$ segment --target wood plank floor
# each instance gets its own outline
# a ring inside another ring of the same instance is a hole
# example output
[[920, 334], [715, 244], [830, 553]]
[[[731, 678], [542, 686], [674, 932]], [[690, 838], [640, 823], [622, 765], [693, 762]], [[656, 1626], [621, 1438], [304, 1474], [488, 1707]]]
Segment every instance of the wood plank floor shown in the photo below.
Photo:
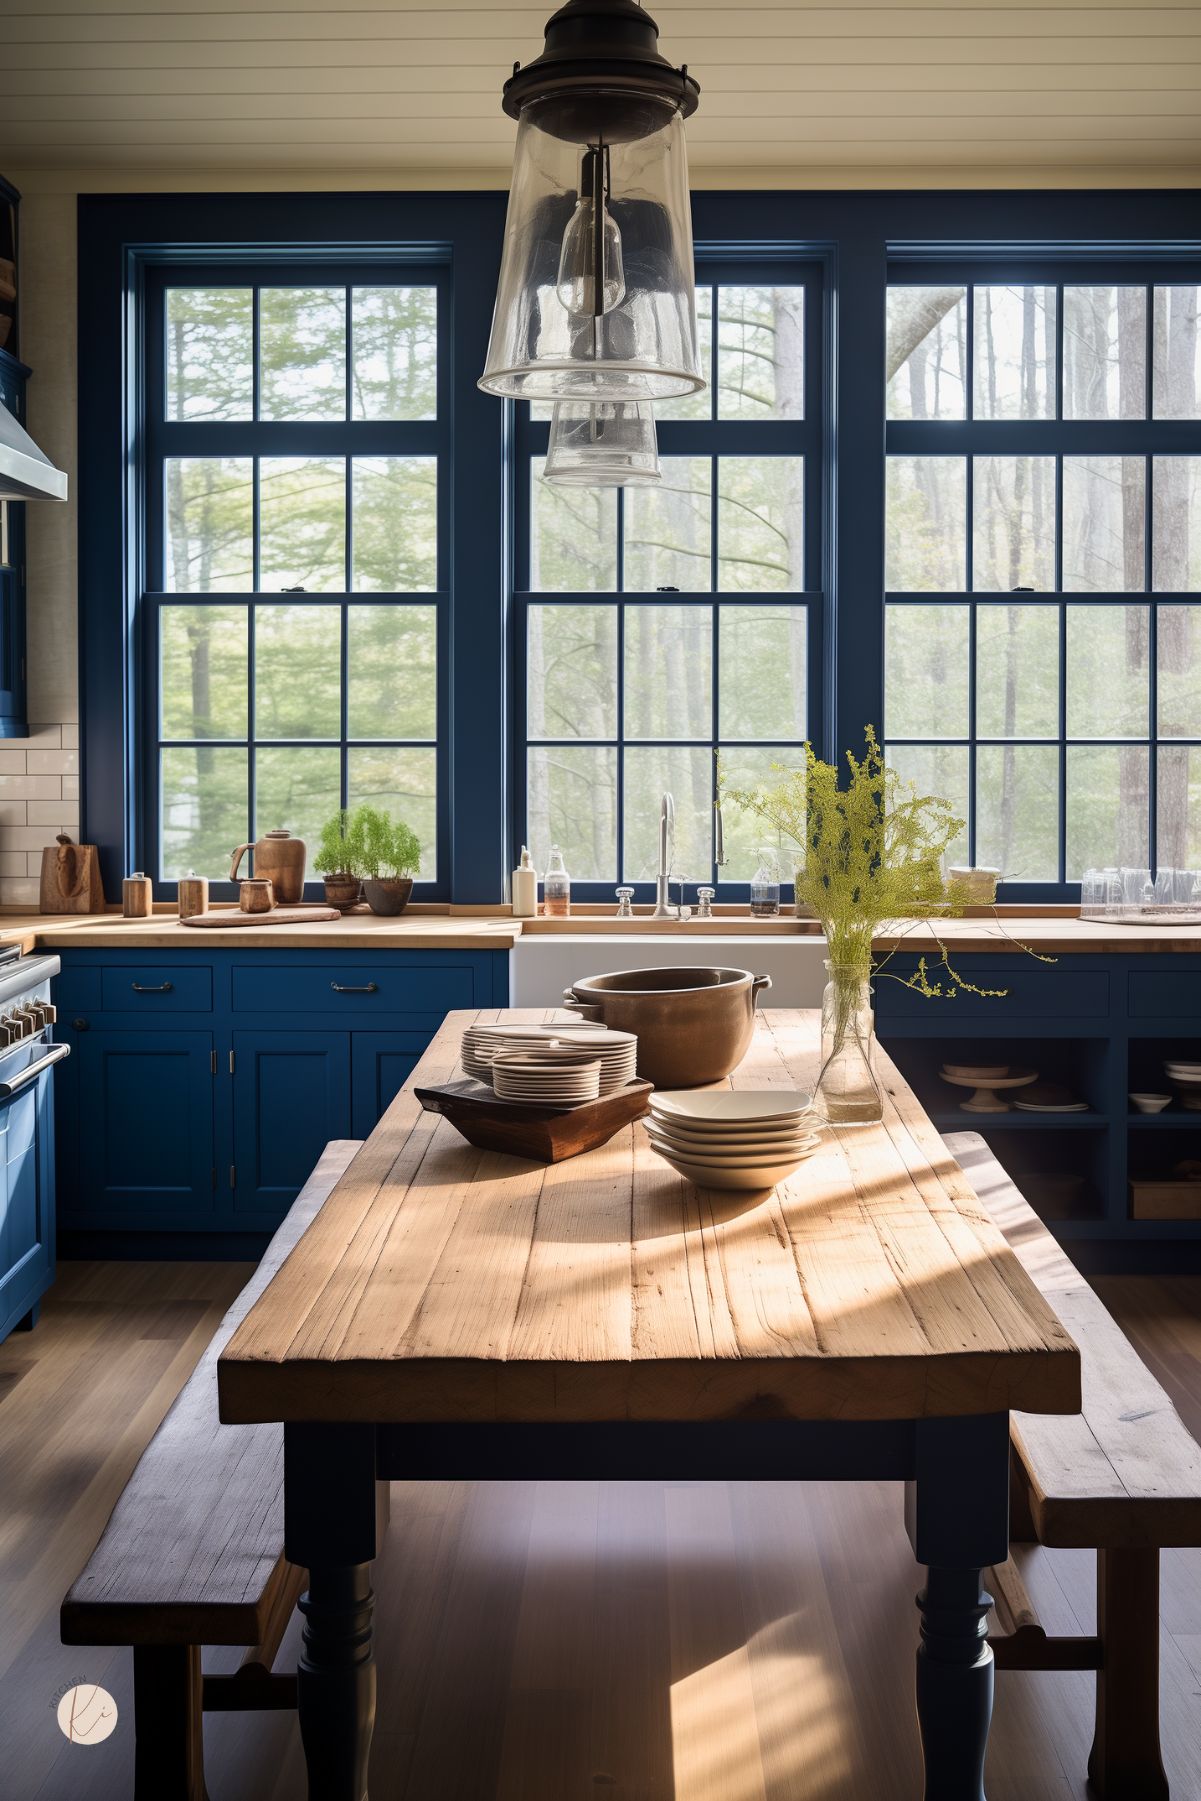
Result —
[[[373, 1801], [910, 1801], [921, 1792], [911, 1693], [915, 1571], [901, 1524], [899, 1492], [891, 1485], [601, 1484], [395, 1484], [387, 1550], [377, 1566], [380, 1698], [371, 1777]], [[0, 1779], [4, 1801], [125, 1801], [132, 1765], [129, 1653], [61, 1648], [57, 1636], [58, 1601], [85, 1558], [126, 1475], [248, 1271], [236, 1264], [65, 1264], [36, 1331], [0, 1345]], [[989, 1801], [1083, 1801], [1091, 1699], [1087, 1676], [1000, 1676], [989, 1772]], [[1176, 1801], [1201, 1798], [1201, 1551], [1166, 1555], [1163, 1600], [1164, 1746]], [[1201, 1278], [1105, 1278], [1096, 1285], [1201, 1435]], [[303, 1801], [304, 1785], [295, 1722], [289, 1715], [210, 1716], [206, 1741], [212, 1801]], [[1026, 1579], [1052, 1630], [1089, 1631], [1093, 1621], [1092, 1558], [1037, 1550], [1023, 1557]], [[55, 1726], [54, 1697], [73, 1678], [106, 1685], [126, 1716], [106, 1743], [70, 1746]], [[282, 1646], [280, 1664], [295, 1660], [295, 1625]], [[211, 1668], [232, 1668], [237, 1653], [215, 1653]]]

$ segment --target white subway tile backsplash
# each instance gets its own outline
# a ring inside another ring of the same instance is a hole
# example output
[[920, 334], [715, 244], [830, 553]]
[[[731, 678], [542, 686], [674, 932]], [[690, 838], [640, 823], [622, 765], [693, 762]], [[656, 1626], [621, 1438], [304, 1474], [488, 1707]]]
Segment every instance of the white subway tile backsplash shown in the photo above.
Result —
[[9, 826], [23, 826], [27, 819], [27, 801], [0, 798], [0, 847], [3, 843], [3, 833]]
[[63, 749], [79, 749], [79, 727], [77, 723], [64, 723], [61, 727], [61, 744]]
[[34, 826], [16, 827], [4, 831], [0, 840], [0, 848], [32, 852], [38, 852], [53, 842], [56, 833], [49, 825]]
[[60, 775], [79, 773], [79, 754], [77, 750], [68, 751], [60, 749], [31, 749], [27, 754], [27, 766], [29, 774]]
[[26, 774], [26, 753], [24, 749], [17, 750], [11, 749], [0, 749], [0, 774]]
[[0, 799], [62, 802], [61, 776], [27, 774], [23, 775], [0, 775]]
[[13, 741], [32, 749], [47, 750], [61, 748], [61, 725], [33, 725], [25, 738]]
[[12, 851], [0, 851], [0, 879], [16, 876], [23, 877], [28, 874], [27, 859], [29, 854]]
[[54, 832], [66, 831], [76, 836], [79, 828], [79, 811], [77, 802], [67, 802], [61, 798], [29, 801], [27, 810], [28, 824], [32, 826], [38, 825], [52, 828]]
[[31, 907], [36, 908], [40, 898], [40, 885], [38, 880], [30, 878], [0, 877], [0, 905]]
[[76, 775], [65, 775], [61, 778], [63, 798], [77, 801], [80, 797], [80, 777]]

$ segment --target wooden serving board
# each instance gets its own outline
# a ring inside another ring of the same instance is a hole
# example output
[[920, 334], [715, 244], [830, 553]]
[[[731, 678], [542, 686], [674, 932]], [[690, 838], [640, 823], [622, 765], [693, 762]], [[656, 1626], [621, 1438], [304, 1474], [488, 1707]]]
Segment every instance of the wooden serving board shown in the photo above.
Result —
[[335, 908], [318, 905], [292, 907], [278, 907], [268, 912], [244, 913], [238, 908], [216, 911], [210, 911], [180, 919], [179, 923], [190, 927], [211, 928], [262, 926], [341, 920], [342, 914]]
[[413, 1090], [423, 1110], [443, 1115], [470, 1144], [543, 1163], [556, 1163], [604, 1145], [619, 1129], [646, 1114], [653, 1084], [638, 1080], [600, 1099], [565, 1110], [500, 1100], [486, 1084], [468, 1079]]

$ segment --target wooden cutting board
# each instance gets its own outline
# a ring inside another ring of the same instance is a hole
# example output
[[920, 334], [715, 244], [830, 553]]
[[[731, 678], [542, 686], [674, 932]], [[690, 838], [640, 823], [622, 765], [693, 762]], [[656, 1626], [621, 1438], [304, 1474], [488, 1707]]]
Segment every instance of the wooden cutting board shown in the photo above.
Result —
[[75, 913], [91, 914], [103, 912], [106, 906], [97, 845], [75, 844], [66, 834], [58, 837], [55, 845], [43, 849], [40, 880], [39, 909], [42, 914]]
[[332, 921], [343, 917], [336, 908], [314, 905], [289, 907], [278, 907], [266, 913], [244, 913], [238, 908], [216, 911], [209, 911], [180, 919], [179, 923], [188, 927], [214, 928], [264, 926]]

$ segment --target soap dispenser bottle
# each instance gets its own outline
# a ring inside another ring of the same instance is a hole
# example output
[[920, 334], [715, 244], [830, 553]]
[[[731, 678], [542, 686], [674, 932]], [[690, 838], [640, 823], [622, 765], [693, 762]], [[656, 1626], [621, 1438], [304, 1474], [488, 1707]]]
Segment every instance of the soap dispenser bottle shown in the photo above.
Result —
[[543, 911], [546, 917], [564, 917], [570, 914], [570, 878], [565, 866], [561, 849], [556, 845], [552, 845], [544, 881], [543, 892], [544, 896]]
[[512, 874], [511, 884], [512, 906], [512, 916], [516, 918], [534, 917], [537, 912], [537, 875], [529, 849], [523, 844], [519, 864]]

